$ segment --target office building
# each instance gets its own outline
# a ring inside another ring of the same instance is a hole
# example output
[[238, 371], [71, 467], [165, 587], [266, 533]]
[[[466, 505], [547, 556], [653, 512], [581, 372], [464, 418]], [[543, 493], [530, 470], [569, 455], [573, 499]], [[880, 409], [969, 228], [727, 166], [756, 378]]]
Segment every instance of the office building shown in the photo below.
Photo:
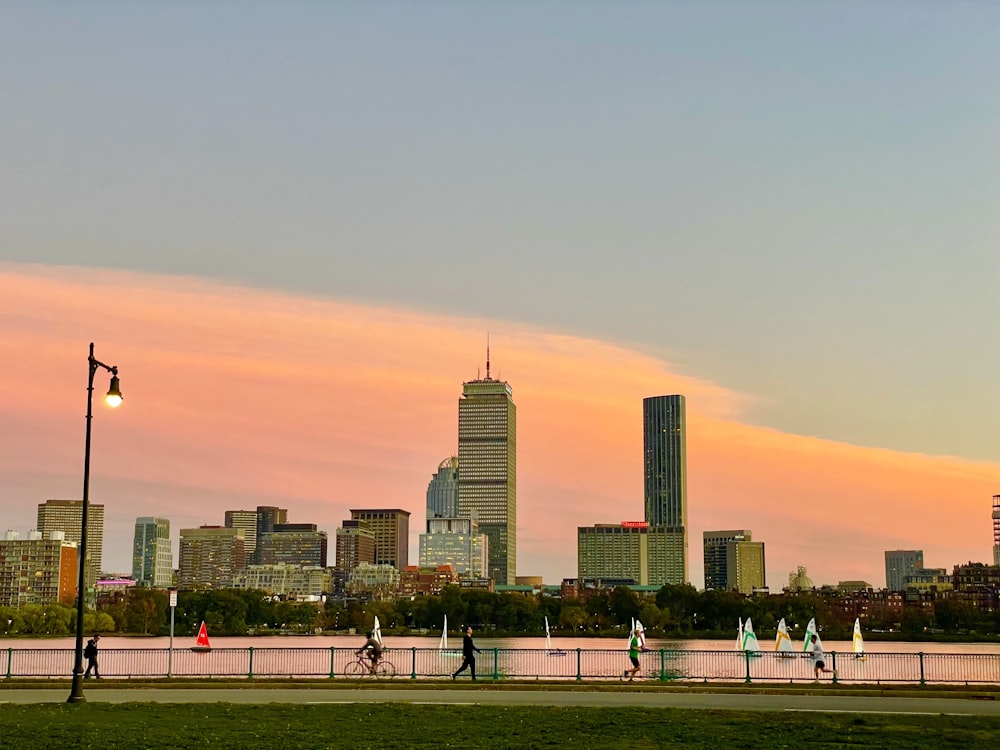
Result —
[[297, 599], [316, 600], [332, 589], [332, 575], [329, 569], [288, 564], [266, 564], [264, 565], [251, 565], [236, 574], [233, 587], [242, 589], [259, 590], [271, 595]]
[[455, 455], [442, 461], [429, 483], [426, 495], [426, 518], [453, 518], [458, 516], [458, 459]]
[[750, 595], [756, 589], [764, 589], [766, 577], [764, 543], [752, 541], [752, 535], [749, 530], [703, 531], [704, 566], [705, 586], [706, 590], [736, 591]]
[[[59, 500], [51, 499], [37, 506], [37, 529], [43, 538], [50, 538], [53, 531], [63, 531], [65, 540], [79, 545], [81, 541], [82, 509], [82, 500]], [[85, 552], [87, 559], [84, 564], [85, 587], [89, 592], [94, 587], [102, 567], [104, 516], [104, 505], [88, 502], [87, 543]]]
[[408, 556], [410, 512], [400, 509], [351, 509], [351, 519], [366, 521], [374, 536], [375, 550], [374, 563], [378, 565], [390, 565], [402, 571], [409, 563]]
[[244, 547], [246, 559], [251, 562], [256, 554], [257, 538], [258, 512], [254, 510], [226, 510], [224, 518], [224, 527], [241, 529], [244, 533]]
[[654, 575], [669, 584], [688, 582], [687, 557], [688, 545], [686, 463], [686, 404], [684, 395], [668, 395], [643, 399], [644, 477], [645, 520], [655, 532], [669, 542], [669, 548], [657, 555], [659, 563], [666, 567]]
[[173, 585], [173, 563], [168, 519], [151, 517], [138, 517], [135, 523], [132, 566], [132, 575], [137, 585], [158, 588], [167, 588]]
[[273, 506], [258, 506], [256, 510], [256, 518], [257, 528], [254, 554], [248, 559], [255, 563], [260, 564], [259, 541], [264, 534], [269, 533], [274, 530], [274, 526], [287, 523], [287, 510]]
[[354, 593], [366, 592], [371, 594], [376, 598], [380, 598], [394, 596], [398, 590], [401, 576], [401, 571], [393, 565], [361, 563], [351, 572], [347, 585], [347, 589]]
[[8, 530], [0, 539], [0, 606], [19, 608], [26, 605], [59, 603], [69, 606], [75, 604], [78, 581], [78, 551], [75, 543], [67, 541], [62, 531], [52, 531], [46, 538], [37, 530], [31, 531], [26, 539], [21, 539], [18, 533]]
[[179, 558], [177, 578], [177, 586], [181, 589], [215, 589], [232, 587], [237, 573], [246, 567], [243, 534], [242, 530], [217, 526], [204, 526], [197, 528], [180, 530]]
[[489, 358], [487, 354], [486, 378], [464, 383], [458, 415], [458, 516], [472, 518], [478, 522], [479, 529], [488, 539], [489, 575], [498, 585], [512, 583], [516, 575], [517, 529], [516, 520], [517, 499], [516, 486], [516, 407], [512, 399], [512, 389], [508, 383], [491, 379]]
[[685, 535], [662, 526], [654, 528], [644, 521], [624, 521], [618, 524], [599, 524], [587, 527], [578, 527], [578, 580], [611, 579], [630, 580], [639, 585], [663, 585], [674, 582], [666, 580], [668, 562], [683, 552]]
[[885, 552], [886, 587], [891, 592], [900, 592], [906, 590], [906, 578], [915, 574], [915, 570], [924, 568], [923, 550], [891, 550]]
[[1000, 567], [1000, 495], [993, 495], [993, 502], [992, 517], [993, 527], [993, 564]]
[[419, 569], [436, 569], [442, 566], [450, 566], [459, 576], [480, 578], [485, 576], [488, 562], [488, 539], [485, 535], [478, 533], [476, 522], [468, 518], [427, 518], [427, 532], [419, 536]]
[[337, 571], [346, 574], [342, 577], [345, 582], [349, 574], [361, 563], [374, 564], [375, 560], [375, 535], [366, 520], [344, 520], [335, 533], [336, 542], [335, 559], [335, 567]]
[[287, 564], [325, 568], [327, 564], [327, 552], [328, 545], [327, 532], [317, 530], [316, 524], [276, 524], [271, 532], [265, 533], [258, 541], [259, 552], [257, 556], [260, 561], [259, 565]]

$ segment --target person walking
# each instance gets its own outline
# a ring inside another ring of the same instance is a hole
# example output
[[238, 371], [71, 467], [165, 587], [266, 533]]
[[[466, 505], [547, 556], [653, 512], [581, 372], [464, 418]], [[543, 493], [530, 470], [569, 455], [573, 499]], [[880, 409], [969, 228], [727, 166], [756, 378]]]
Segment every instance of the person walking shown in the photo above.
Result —
[[641, 638], [641, 630], [637, 627], [633, 632], [629, 644], [629, 658], [633, 668], [623, 671], [622, 679], [628, 678], [628, 681], [632, 681], [634, 676], [640, 669], [639, 655], [642, 649]]
[[470, 671], [472, 680], [476, 681], [476, 664], [475, 653], [481, 653], [480, 649], [476, 647], [473, 641], [472, 634], [473, 630], [471, 626], [467, 626], [463, 639], [463, 662], [460, 668], [455, 672], [451, 676], [453, 680], [461, 673], [468, 668]]
[[83, 653], [88, 663], [86, 671], [84, 675], [85, 679], [89, 678], [92, 670], [96, 679], [100, 679], [98, 668], [98, 643], [100, 639], [100, 634], [94, 634], [92, 638], [88, 641]]
[[831, 673], [835, 679], [837, 675], [836, 670], [826, 667], [825, 660], [825, 656], [821, 641], [816, 634], [813, 638], [812, 648], [814, 663], [815, 681], [819, 683], [821, 673]]

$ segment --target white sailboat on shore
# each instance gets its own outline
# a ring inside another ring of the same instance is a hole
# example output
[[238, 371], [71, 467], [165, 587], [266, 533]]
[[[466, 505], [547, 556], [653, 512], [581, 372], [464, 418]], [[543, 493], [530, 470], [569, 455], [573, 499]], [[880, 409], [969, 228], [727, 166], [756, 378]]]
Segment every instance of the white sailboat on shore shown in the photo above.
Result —
[[545, 642], [546, 654], [550, 656], [565, 656], [567, 652], [561, 649], [554, 649], [552, 646], [549, 624], [546, 615], [545, 620]]
[[860, 624], [860, 618], [856, 618], [853, 634], [853, 646], [854, 658], [860, 660], [864, 660], [866, 659], [864, 642]]
[[791, 639], [784, 618], [781, 618], [778, 625], [777, 630], [775, 644], [775, 650], [779, 658], [787, 658], [795, 656]]

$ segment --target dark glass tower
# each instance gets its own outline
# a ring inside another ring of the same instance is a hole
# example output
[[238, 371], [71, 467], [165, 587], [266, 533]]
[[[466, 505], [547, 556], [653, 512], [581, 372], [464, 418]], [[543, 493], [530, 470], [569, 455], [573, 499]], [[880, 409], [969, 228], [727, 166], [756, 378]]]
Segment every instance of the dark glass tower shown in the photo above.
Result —
[[673, 546], [663, 561], [663, 580], [672, 583], [687, 583], [687, 505], [686, 482], [686, 418], [685, 397], [681, 395], [667, 395], [643, 399], [644, 473], [644, 491], [645, 519], [652, 528], [661, 529], [675, 539], [680, 538], [683, 543]]

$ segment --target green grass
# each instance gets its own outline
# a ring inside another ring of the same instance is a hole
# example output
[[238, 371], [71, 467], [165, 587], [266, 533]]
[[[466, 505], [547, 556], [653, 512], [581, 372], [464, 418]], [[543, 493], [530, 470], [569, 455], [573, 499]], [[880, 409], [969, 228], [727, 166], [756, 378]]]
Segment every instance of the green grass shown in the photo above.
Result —
[[145, 748], [227, 748], [281, 750], [296, 748], [436, 748], [553, 748], [639, 750], [650, 748], [796, 748], [932, 749], [994, 747], [1000, 745], [1000, 722], [990, 717], [800, 714], [640, 708], [577, 708], [470, 706], [427, 706], [397, 704], [290, 705], [182, 704], [86, 704], [5, 705], [0, 713], [0, 747], [22, 750], [63, 748], [138, 749]]

